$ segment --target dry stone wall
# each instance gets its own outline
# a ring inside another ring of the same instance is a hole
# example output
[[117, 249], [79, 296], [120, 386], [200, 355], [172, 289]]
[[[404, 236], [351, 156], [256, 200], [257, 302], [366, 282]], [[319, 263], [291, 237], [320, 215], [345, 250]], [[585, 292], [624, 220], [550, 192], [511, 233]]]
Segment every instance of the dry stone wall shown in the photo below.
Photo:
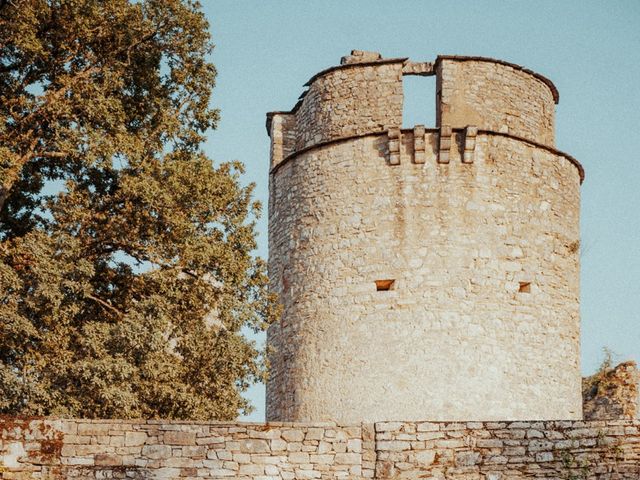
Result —
[[140, 479], [213, 478], [220, 479], [233, 478], [242, 480], [345, 479], [372, 478], [375, 465], [372, 425], [337, 426], [331, 423], [307, 425], [279, 424], [238, 424], [153, 421], [110, 421], [23, 419], [1, 418], [0, 454], [0, 478], [7, 479], [92, 479], [117, 478]]
[[637, 480], [640, 476], [640, 421], [619, 421], [603, 422], [560, 421], [544, 422], [531, 422], [397, 423], [389, 422], [376, 424], [376, 478], [383, 479], [484, 480], [545, 479], [585, 480], [598, 479]]
[[341, 426], [327, 423], [295, 424], [198, 423], [157, 421], [107, 421], [5, 418], [0, 419], [0, 479], [40, 479], [59, 480], [72, 478], [86, 480], [109, 479], [194, 479], [286, 480], [329, 479], [333, 480], [400, 479], [499, 480], [533, 478], [543, 479], [632, 480], [640, 479], [640, 421], [468, 422], [387, 422]]

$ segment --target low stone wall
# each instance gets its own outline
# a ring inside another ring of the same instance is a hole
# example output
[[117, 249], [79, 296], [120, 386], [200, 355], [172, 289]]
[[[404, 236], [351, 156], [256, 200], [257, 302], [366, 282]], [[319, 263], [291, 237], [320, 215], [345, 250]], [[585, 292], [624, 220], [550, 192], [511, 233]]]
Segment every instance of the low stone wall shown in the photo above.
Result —
[[560, 421], [534, 422], [405, 423], [389, 422], [376, 424], [376, 478], [385, 479], [505, 480], [530, 478], [579, 480], [596, 479], [640, 479], [640, 421]]
[[[30, 478], [59, 479], [71, 478], [86, 479], [120, 478], [135, 479], [211, 478], [234, 478], [243, 480], [294, 479], [356, 479], [373, 477], [375, 458], [362, 454], [365, 447], [373, 451], [373, 427], [369, 427], [370, 435], [363, 434], [363, 426], [338, 426], [328, 423], [309, 425], [279, 423], [261, 424], [238, 424], [153, 421], [113, 421], [24, 419], [2, 418], [0, 422], [1, 435], [0, 448], [2, 455], [0, 479]], [[363, 445], [363, 438], [371, 438], [370, 443]]]
[[2, 418], [0, 422], [1, 479], [98, 479], [117, 478], [140, 479], [207, 478], [253, 480], [342, 479], [419, 479], [498, 480], [529, 478], [548, 479], [613, 479], [636, 480], [640, 479], [640, 420], [626, 420], [582, 422], [578, 421], [528, 422], [389, 422], [339, 426], [332, 423], [304, 424], [281, 423], [255, 424], [200, 423], [157, 421], [106, 421]]

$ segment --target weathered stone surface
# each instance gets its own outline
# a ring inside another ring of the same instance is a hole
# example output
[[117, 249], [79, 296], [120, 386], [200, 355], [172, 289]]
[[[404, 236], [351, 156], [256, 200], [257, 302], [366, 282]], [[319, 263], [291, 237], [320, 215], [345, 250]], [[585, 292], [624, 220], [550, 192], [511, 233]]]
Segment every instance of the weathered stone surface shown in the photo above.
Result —
[[[431, 70], [426, 65], [418, 72], [404, 59], [375, 59], [362, 63], [354, 61], [315, 75], [300, 103], [290, 112], [271, 114], [272, 162], [269, 208], [269, 272], [271, 287], [284, 307], [281, 320], [268, 328], [271, 372], [267, 388], [267, 419], [275, 421], [329, 421], [350, 422], [391, 420], [477, 420], [581, 418], [579, 355], [579, 212], [582, 171], [575, 160], [553, 148], [555, 92], [550, 83], [532, 72], [495, 60], [466, 57], [439, 57]], [[402, 76], [415, 73], [435, 74], [438, 96], [435, 128], [402, 129]]]
[[123, 460], [122, 456], [114, 453], [97, 453], [94, 458], [94, 462], [96, 466], [119, 466], [123, 464]]
[[605, 369], [583, 380], [583, 411], [585, 420], [618, 419], [622, 418], [631, 419], [638, 418], [639, 413], [638, 406], [638, 399], [639, 393], [638, 384], [640, 377], [635, 362], [630, 361], [622, 363], [614, 368]]
[[170, 458], [172, 454], [172, 450], [170, 446], [164, 445], [147, 445], [142, 448], [142, 455], [150, 459], [163, 459]]
[[[47, 478], [51, 480], [78, 478], [93, 480], [108, 478], [156, 479], [201, 478], [237, 478], [242, 480], [301, 479], [339, 480], [444, 478], [448, 480], [534, 478], [544, 479], [573, 478], [637, 480], [640, 476], [640, 420], [517, 422], [386, 422], [346, 426], [319, 424], [287, 424], [285, 428], [252, 424], [111, 421], [99, 422], [87, 420], [25, 420], [0, 417], [0, 457], [2, 461], [2, 478]], [[131, 446], [114, 446], [112, 438], [130, 438]], [[87, 438], [70, 432], [100, 432]], [[194, 437], [196, 445], [175, 445], [179, 441], [190, 441]]]
[[266, 440], [258, 439], [248, 439], [240, 442], [240, 451], [244, 453], [265, 453], [270, 451], [269, 445]]
[[196, 434], [192, 432], [174, 431], [168, 431], [164, 433], [164, 443], [172, 445], [195, 445], [196, 438]]
[[135, 431], [131, 432], [126, 432], [125, 435], [124, 446], [135, 446], [144, 445], [147, 439], [147, 434], [144, 432], [138, 432]]
[[[434, 424], [444, 437], [443, 441], [421, 443], [417, 441], [422, 432], [418, 431], [423, 424], [401, 423], [392, 430], [386, 427], [382, 430], [378, 429], [377, 437], [384, 436], [385, 440], [376, 442], [376, 478], [383, 479], [405, 478], [410, 479], [432, 478], [452, 480], [485, 479], [500, 480], [527, 478], [551, 479], [566, 478], [584, 478], [604, 480], [615, 478], [630, 480], [640, 478], [640, 437], [635, 433], [612, 437], [620, 426], [623, 432], [632, 431], [640, 422], [628, 420], [619, 425], [617, 421], [599, 422], [565, 421], [531, 422], [524, 421], [505, 424], [478, 422], [471, 424], [449, 423], [442, 422]], [[590, 440], [589, 444], [564, 441], [568, 436]], [[542, 431], [547, 440], [539, 439]]]
[[463, 57], [442, 57], [437, 66], [437, 77], [440, 81], [441, 95], [439, 108], [442, 123], [450, 125], [454, 128], [464, 128], [468, 125], [476, 125], [482, 129], [506, 133], [525, 138], [550, 146], [554, 146], [555, 112], [555, 103], [554, 92], [538, 77], [522, 69], [486, 59], [471, 59]]

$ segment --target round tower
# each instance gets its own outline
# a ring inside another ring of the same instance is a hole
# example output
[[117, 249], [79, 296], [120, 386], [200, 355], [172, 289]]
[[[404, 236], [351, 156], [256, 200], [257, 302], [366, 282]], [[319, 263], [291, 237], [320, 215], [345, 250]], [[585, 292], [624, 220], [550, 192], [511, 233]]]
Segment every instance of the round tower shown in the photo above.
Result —
[[[383, 59], [376, 53], [355, 51], [338, 65], [318, 73], [307, 84], [308, 88], [291, 112], [271, 112], [266, 123], [271, 139], [269, 219], [269, 271], [272, 288], [283, 306], [282, 318], [268, 329], [271, 371], [267, 387], [267, 419], [271, 421], [315, 421], [581, 419], [579, 352], [579, 200], [583, 171], [578, 161], [554, 148], [554, 110], [559, 94], [549, 79], [516, 65], [488, 58], [440, 56], [433, 62], [412, 62], [405, 58]], [[436, 75], [436, 128], [402, 129], [403, 75]]]

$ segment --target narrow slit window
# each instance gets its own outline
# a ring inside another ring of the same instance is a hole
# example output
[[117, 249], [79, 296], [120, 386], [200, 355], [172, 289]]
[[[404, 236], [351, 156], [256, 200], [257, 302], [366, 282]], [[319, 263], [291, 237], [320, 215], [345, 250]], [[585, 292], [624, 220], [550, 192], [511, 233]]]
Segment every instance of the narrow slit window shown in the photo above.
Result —
[[531, 282], [520, 282], [519, 285], [519, 293], [531, 293]]
[[394, 279], [385, 279], [383, 280], [376, 280], [375, 282], [377, 291], [385, 291], [392, 290], [394, 285], [395, 281]]

